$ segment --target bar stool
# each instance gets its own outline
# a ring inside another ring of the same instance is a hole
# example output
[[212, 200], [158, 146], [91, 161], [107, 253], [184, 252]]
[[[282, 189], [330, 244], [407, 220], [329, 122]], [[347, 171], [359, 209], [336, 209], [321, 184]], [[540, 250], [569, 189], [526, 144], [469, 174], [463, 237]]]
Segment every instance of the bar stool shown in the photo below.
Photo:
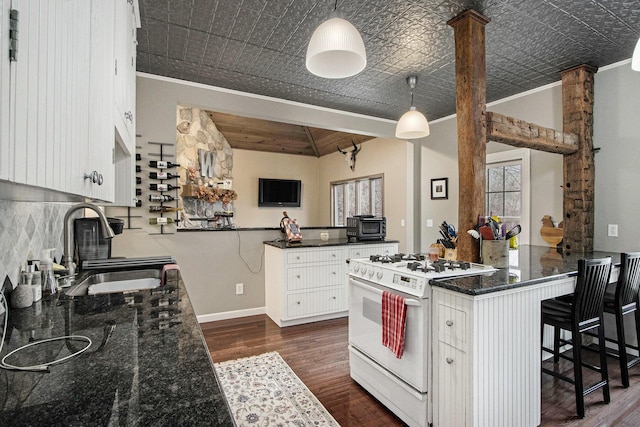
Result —
[[[542, 346], [542, 350], [553, 354], [555, 363], [561, 358], [573, 361], [574, 379], [553, 370], [542, 368], [543, 372], [575, 385], [577, 415], [581, 418], [585, 417], [584, 396], [599, 389], [603, 389], [603, 396], [605, 403], [610, 403], [610, 398], [603, 321], [604, 296], [611, 272], [611, 257], [601, 259], [579, 260], [576, 287], [571, 299], [554, 299], [542, 301], [542, 340], [544, 340], [544, 325], [548, 324], [554, 328], [554, 350]], [[591, 365], [582, 361], [581, 353], [582, 347], [582, 333], [598, 328], [600, 366]], [[587, 387], [583, 384], [582, 366], [593, 370], [601, 374], [601, 381]], [[559, 349], [561, 344], [572, 344], [572, 357], [560, 353]], [[560, 339], [560, 329], [571, 331], [571, 340]]]
[[635, 313], [635, 321], [637, 344], [640, 348], [640, 311], [638, 307], [639, 290], [640, 286], [640, 252], [622, 253], [620, 271], [617, 282], [610, 284], [607, 288], [604, 299], [604, 311], [613, 314], [616, 320], [618, 352], [623, 387], [629, 387], [629, 369], [640, 362], [640, 356], [629, 359], [627, 352], [627, 346], [625, 338], [624, 323], [624, 315]]

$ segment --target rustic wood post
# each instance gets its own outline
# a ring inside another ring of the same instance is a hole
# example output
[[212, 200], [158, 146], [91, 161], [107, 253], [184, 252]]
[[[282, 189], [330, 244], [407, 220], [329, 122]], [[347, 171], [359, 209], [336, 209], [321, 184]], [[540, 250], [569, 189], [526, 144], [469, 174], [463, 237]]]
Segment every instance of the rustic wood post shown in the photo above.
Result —
[[459, 195], [458, 224], [459, 235], [457, 259], [479, 262], [480, 258], [478, 243], [465, 232], [476, 227], [479, 215], [484, 215], [485, 195], [486, 141], [485, 115], [486, 109], [486, 71], [485, 48], [485, 25], [491, 20], [473, 10], [467, 10], [446, 23], [454, 28], [455, 44], [456, 102], [458, 141]]
[[563, 202], [563, 248], [566, 253], [584, 253], [593, 251], [594, 229], [594, 186], [595, 174], [594, 167], [593, 132], [594, 78], [597, 68], [589, 65], [581, 65], [562, 72], [563, 132], [578, 134], [578, 149], [575, 153], [563, 155], [563, 163], [564, 193]]

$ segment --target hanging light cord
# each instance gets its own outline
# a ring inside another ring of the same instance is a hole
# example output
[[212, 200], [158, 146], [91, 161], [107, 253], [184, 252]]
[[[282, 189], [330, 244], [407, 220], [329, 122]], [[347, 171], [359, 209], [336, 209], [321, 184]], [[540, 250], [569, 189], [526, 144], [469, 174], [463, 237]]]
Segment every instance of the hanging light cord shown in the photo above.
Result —
[[[13, 350], [3, 357], [0, 363], [0, 368], [10, 370], [24, 371], [41, 372], [49, 372], [49, 367], [53, 365], [62, 363], [70, 359], [79, 355], [84, 352], [90, 347], [92, 343], [91, 339], [85, 336], [77, 335], [71, 335], [36, 341], [25, 345]], [[78, 351], [62, 358], [50, 362], [29, 366], [17, 366], [7, 363], [6, 360], [12, 355], [29, 347], [44, 343], [62, 340], [68, 340], [66, 339], [87, 342], [85, 347]], [[0, 290], [0, 296], [2, 304], [5, 310], [4, 313], [4, 325], [2, 337], [0, 341], [0, 354], [1, 354], [7, 330], [8, 320], [8, 304], [3, 291]]]

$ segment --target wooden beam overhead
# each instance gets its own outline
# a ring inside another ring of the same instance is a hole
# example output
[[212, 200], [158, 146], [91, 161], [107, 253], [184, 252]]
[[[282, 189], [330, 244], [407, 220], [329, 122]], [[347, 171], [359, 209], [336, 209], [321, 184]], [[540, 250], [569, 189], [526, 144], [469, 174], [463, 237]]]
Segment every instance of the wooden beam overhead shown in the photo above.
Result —
[[316, 157], [320, 157], [320, 155], [316, 144], [313, 136], [309, 129], [309, 127], [305, 126], [303, 128], [314, 152]]
[[487, 141], [494, 141], [521, 148], [528, 148], [551, 153], [564, 154], [570, 154], [575, 153], [578, 149], [578, 135], [571, 133], [566, 133], [547, 128], [515, 118], [492, 112], [486, 112]]

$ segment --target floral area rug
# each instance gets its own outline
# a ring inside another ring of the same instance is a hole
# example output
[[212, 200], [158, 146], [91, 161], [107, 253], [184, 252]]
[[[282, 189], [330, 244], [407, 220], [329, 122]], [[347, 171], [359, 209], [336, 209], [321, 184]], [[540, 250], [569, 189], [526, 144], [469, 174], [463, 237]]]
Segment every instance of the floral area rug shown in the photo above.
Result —
[[323, 406], [295, 374], [277, 352], [269, 352], [261, 355], [214, 364], [218, 376], [224, 393], [228, 401], [237, 426], [340, 426]]

